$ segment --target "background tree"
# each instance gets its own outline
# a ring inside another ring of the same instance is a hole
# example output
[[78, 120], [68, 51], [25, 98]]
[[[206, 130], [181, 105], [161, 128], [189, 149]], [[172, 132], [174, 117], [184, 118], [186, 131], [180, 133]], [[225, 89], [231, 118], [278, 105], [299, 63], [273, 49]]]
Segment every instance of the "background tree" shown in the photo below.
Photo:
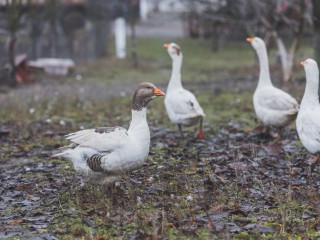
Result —
[[85, 27], [85, 23], [86, 13], [84, 6], [81, 4], [60, 4], [59, 9], [59, 22], [64, 34], [64, 39], [66, 39], [66, 52], [68, 57], [74, 59], [75, 59], [75, 56], [74, 43], [76, 40], [76, 32], [79, 30], [83, 29]]
[[320, 1], [318, 0], [312, 0], [313, 6], [313, 20], [314, 38], [314, 42], [315, 58], [318, 63], [320, 63]]
[[249, 28], [248, 25], [253, 25], [252, 8], [249, 7], [250, 5], [248, 0], [202, 0], [198, 1], [186, 0], [181, 0], [189, 10], [189, 12], [186, 17], [188, 22], [188, 29], [191, 37], [199, 37], [200, 39], [207, 38], [211, 38], [211, 47], [213, 51], [217, 51], [220, 49], [223, 38], [227, 37], [235, 39], [242, 39], [246, 36], [246, 32]]
[[[210, 27], [212, 47], [213, 50], [218, 50], [220, 39], [226, 31], [229, 34], [238, 34], [241, 38], [241, 32], [253, 36], [260, 36], [266, 41], [267, 45], [274, 41], [277, 45], [282, 67], [284, 82], [289, 82], [292, 78], [292, 74], [294, 63], [294, 58], [299, 45], [304, 28], [307, 7], [310, 0], [245, 0], [233, 1], [235, 0], [219, 0], [215, 1], [209, 0], [201, 0], [196, 2], [191, 0], [180, 0], [185, 3], [191, 13], [196, 12], [200, 23], [198, 27], [200, 33], [207, 31], [200, 29], [204, 26], [204, 22], [210, 21], [211, 27]], [[290, 43], [289, 49], [286, 48], [284, 42]], [[314, 0], [319, 5], [319, 1]], [[320, 34], [319, 39], [320, 42]]]
[[28, 14], [28, 20], [31, 26], [30, 25], [30, 30], [29, 34], [31, 41], [31, 58], [35, 59], [41, 56], [41, 48], [40, 37], [44, 27], [45, 21], [43, 6], [39, 4], [29, 4], [28, 9], [27, 16]]
[[114, 7], [115, 3], [114, 1], [96, 0], [90, 0], [87, 4], [87, 14], [88, 18], [92, 21], [94, 26], [95, 43], [95, 47], [94, 54], [96, 58], [105, 57], [108, 53], [108, 45], [107, 43], [109, 38], [110, 30], [110, 23], [112, 19], [112, 10]]
[[16, 84], [16, 80], [15, 78], [16, 74], [15, 57], [15, 53], [17, 37], [17, 31], [19, 30], [20, 26], [20, 20], [22, 16], [24, 10], [24, 6], [23, 5], [22, 0], [6, 0], [7, 14], [7, 27], [9, 34], [8, 42], [7, 45], [7, 49], [9, 64], [9, 66], [7, 78], [7, 83], [11, 86], [15, 86]]
[[[259, 0], [250, 0], [255, 12], [256, 17], [259, 21], [257, 26], [262, 26], [265, 30], [265, 35], [267, 42], [272, 36], [275, 40], [277, 45], [282, 67], [284, 83], [291, 81], [295, 54], [299, 46], [302, 33], [304, 28], [306, 8], [306, 0], [294, 0], [290, 1], [284, 0], [280, 1], [276, 0], [267, 1]], [[285, 35], [289, 41], [288, 34], [292, 40], [288, 51], [286, 48], [283, 39]]]
[[55, 57], [57, 56], [58, 40], [57, 26], [58, 14], [58, 7], [59, 1], [57, 0], [46, 0], [45, 3], [45, 12], [46, 18], [49, 23], [50, 33], [49, 31], [50, 39], [50, 55], [51, 57]]
[[137, 40], [135, 28], [137, 19], [139, 18], [139, 0], [128, 0], [127, 4], [128, 6], [128, 19], [130, 26], [131, 34], [130, 38], [131, 56], [134, 69], [135, 67], [136, 69], [139, 65], [137, 50]]

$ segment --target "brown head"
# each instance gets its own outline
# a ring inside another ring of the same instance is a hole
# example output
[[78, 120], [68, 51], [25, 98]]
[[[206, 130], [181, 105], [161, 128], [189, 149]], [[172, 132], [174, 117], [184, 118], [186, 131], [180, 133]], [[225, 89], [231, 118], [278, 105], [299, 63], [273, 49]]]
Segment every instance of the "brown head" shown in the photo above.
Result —
[[147, 104], [153, 99], [160, 96], [164, 96], [166, 94], [160, 90], [154, 85], [151, 83], [145, 82], [140, 84], [139, 84], [133, 96], [132, 103], [132, 109], [138, 111], [142, 109], [143, 108], [147, 107]]

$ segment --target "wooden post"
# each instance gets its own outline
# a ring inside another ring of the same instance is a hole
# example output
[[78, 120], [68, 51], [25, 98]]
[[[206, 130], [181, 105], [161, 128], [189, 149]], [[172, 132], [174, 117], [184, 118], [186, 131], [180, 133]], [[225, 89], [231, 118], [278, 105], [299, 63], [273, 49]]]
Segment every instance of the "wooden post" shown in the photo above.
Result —
[[122, 17], [118, 17], [115, 21], [115, 42], [116, 54], [117, 58], [122, 59], [126, 58], [126, 22], [124, 18]]

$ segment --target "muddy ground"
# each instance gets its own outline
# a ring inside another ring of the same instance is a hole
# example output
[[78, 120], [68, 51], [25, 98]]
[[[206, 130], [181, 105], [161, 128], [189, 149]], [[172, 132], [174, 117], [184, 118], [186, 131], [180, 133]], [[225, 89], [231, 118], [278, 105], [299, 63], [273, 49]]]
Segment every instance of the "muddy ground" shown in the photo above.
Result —
[[[0, 122], [0, 238], [9, 239], [114, 239], [216, 239], [245, 238], [285, 239], [289, 237], [307, 239], [316, 239], [320, 237], [320, 162], [318, 157], [308, 154], [299, 141], [293, 126], [281, 132], [281, 137], [277, 139], [254, 128], [248, 128], [246, 119], [236, 115], [232, 118], [215, 123], [209, 122], [205, 123], [206, 136], [204, 140], [194, 141], [192, 128], [187, 130], [187, 138], [182, 141], [175, 126], [164, 124], [153, 115], [150, 120], [151, 136], [151, 146], [149, 159], [142, 168], [110, 185], [99, 185], [93, 181], [81, 186], [82, 179], [67, 162], [50, 157], [55, 150], [66, 143], [63, 139], [64, 135], [77, 129], [77, 124], [71, 121], [37, 118], [33, 120], [21, 119]], [[110, 99], [120, 93], [130, 95], [131, 84], [104, 88], [88, 86], [91, 90], [85, 91], [66, 84], [60, 85], [54, 84], [45, 86], [40, 84], [24, 87], [7, 93], [8, 100], [10, 95], [17, 94], [32, 98], [37, 93], [48, 97], [58, 89], [65, 94], [69, 91], [102, 92]], [[212, 84], [185, 84], [191, 88], [195, 86], [209, 95], [213, 93], [220, 97], [218, 93], [227, 89], [252, 90], [255, 85], [251, 78]], [[252, 117], [252, 107], [241, 106], [242, 111], [247, 111], [248, 116]], [[83, 121], [90, 127], [90, 122], [85, 117]], [[210, 107], [209, 99], [205, 107]], [[7, 97], [2, 95], [2, 101]]]

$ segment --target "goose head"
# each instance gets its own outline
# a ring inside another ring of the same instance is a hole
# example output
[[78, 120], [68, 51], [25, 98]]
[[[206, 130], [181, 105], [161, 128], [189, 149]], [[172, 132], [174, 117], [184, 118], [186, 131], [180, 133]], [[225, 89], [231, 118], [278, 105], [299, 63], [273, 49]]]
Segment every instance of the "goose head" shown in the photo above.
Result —
[[266, 48], [265, 43], [261, 38], [257, 37], [253, 37], [251, 38], [247, 38], [247, 40], [246, 38], [247, 42], [251, 43], [251, 44], [256, 51], [261, 51], [259, 50], [264, 49]]
[[166, 48], [168, 52], [168, 53], [173, 60], [176, 59], [178, 59], [182, 57], [182, 54], [180, 46], [174, 43], [167, 43], [163, 45], [165, 49]]
[[[315, 60], [308, 58], [310, 59], [306, 59], [306, 60], [301, 62], [300, 64], [304, 67], [306, 74], [317, 75], [319, 75], [319, 71], [318, 66]], [[316, 77], [315, 80], [318, 80]]]
[[149, 102], [157, 97], [166, 95], [165, 94], [165, 93], [159, 89], [153, 84], [151, 83], [146, 82], [139, 84], [133, 96], [132, 103], [132, 109], [135, 110], [141, 110], [141, 109], [146, 107]]

